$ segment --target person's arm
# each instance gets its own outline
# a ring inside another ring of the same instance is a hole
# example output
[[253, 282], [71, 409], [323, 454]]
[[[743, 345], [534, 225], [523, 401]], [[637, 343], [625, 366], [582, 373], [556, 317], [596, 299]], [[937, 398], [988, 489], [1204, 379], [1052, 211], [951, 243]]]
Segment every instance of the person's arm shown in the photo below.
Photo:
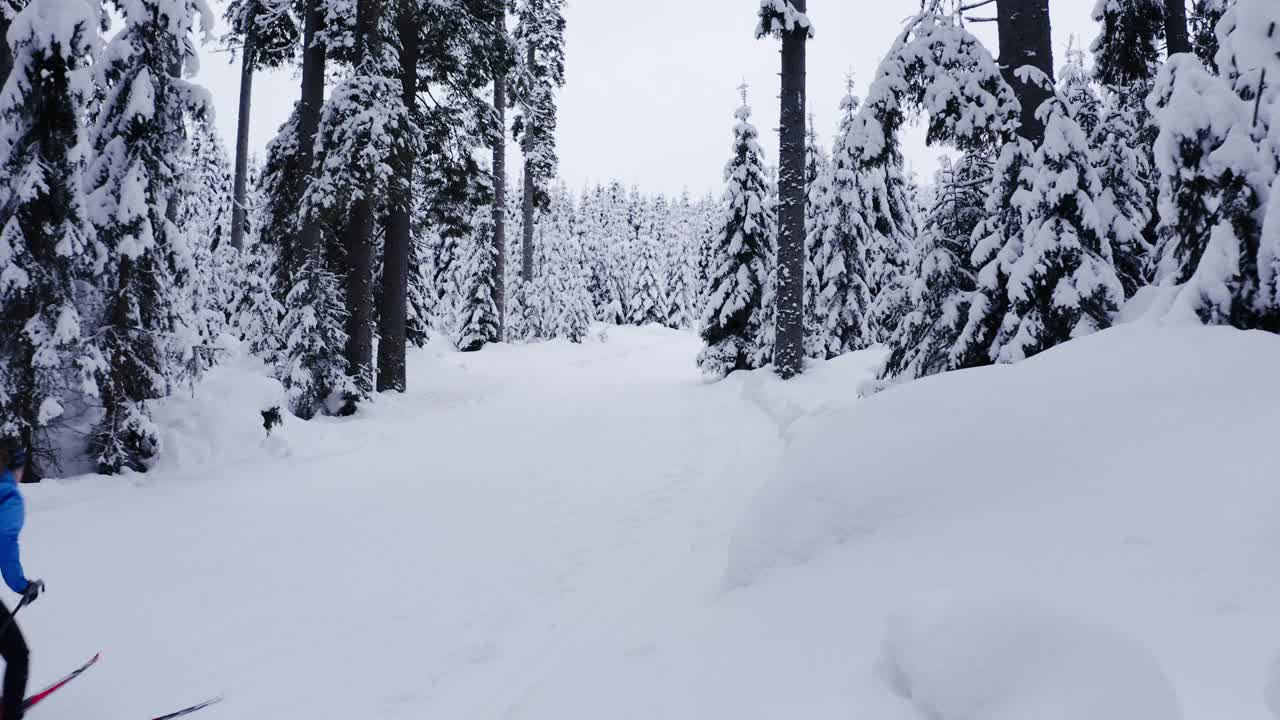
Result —
[[21, 563], [18, 536], [18, 532], [6, 531], [0, 534], [0, 573], [3, 577], [5, 583], [14, 593], [23, 594], [27, 589], [29, 582], [26, 577]]

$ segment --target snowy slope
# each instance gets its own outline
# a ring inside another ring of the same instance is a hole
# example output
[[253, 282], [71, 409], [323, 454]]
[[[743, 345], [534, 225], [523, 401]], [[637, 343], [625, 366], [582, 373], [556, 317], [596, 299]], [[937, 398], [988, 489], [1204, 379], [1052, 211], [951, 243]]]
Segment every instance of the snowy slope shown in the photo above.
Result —
[[961, 373], [898, 387], [863, 402], [856, 394], [880, 357], [875, 351], [840, 358], [787, 385], [762, 372], [707, 384], [693, 367], [697, 338], [658, 329], [611, 329], [608, 342], [494, 348], [466, 357], [433, 347], [412, 357], [410, 393], [384, 398], [357, 419], [289, 423], [265, 443], [255, 415], [279, 395], [250, 362], [213, 372], [196, 394], [161, 408], [169, 460], [146, 478], [66, 480], [30, 488], [25, 562], [51, 591], [23, 615], [37, 684], [102, 648], [104, 663], [41, 710], [41, 718], [140, 718], [222, 691], [229, 697], [207, 719], [365, 718], [566, 719], [852, 718], [953, 720], [1222, 718], [1263, 720], [1267, 668], [1280, 647], [1280, 573], [1274, 572], [1280, 529], [1273, 443], [1280, 424], [1280, 338], [1224, 330], [1125, 327], [1069, 344], [1022, 365]]

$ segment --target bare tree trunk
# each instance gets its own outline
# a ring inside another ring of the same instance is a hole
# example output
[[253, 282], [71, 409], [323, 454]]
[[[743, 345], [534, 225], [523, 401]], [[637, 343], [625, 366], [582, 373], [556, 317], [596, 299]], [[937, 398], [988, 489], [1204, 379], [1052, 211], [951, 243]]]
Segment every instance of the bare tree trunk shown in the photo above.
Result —
[[[374, 217], [372, 195], [375, 188], [370, 180], [349, 209], [345, 240], [348, 261], [347, 298], [348, 315], [346, 356], [349, 374], [356, 388], [356, 397], [350, 398], [345, 409], [352, 412], [356, 400], [367, 395], [373, 388], [373, 338], [374, 320], [373, 297], [373, 233]], [[358, 64], [372, 65], [379, 52], [378, 22], [381, 9], [381, 0], [360, 0], [357, 11]], [[369, 72], [366, 67], [356, 72]]]
[[252, 85], [256, 59], [254, 55], [256, 50], [257, 29], [256, 16], [249, 20], [242, 50], [242, 61], [237, 130], [231, 236], [231, 246], [237, 250], [243, 249], [246, 223], [246, 208], [249, 135], [249, 127], [252, 99]]
[[8, 45], [7, 34], [12, 22], [0, 11], [0, 88], [5, 84], [14, 64], [12, 48]]
[[[805, 187], [806, 49], [808, 29], [797, 27], [782, 34], [781, 67], [781, 100], [779, 174], [779, 238], [777, 252], [776, 330], [774, 361], [778, 374], [786, 380], [802, 373], [804, 359], [803, 344], [805, 331], [803, 305], [806, 192]], [[791, 0], [798, 12], [806, 12], [806, 0]]]
[[[300, 104], [297, 127], [298, 157], [298, 176], [296, 180], [300, 198], [303, 190], [311, 181], [314, 162], [314, 145], [324, 101], [326, 62], [326, 49], [318, 37], [323, 27], [321, 0], [307, 0], [304, 25], [304, 46]], [[324, 266], [324, 252], [322, 233], [318, 220], [309, 213], [304, 216], [299, 241], [299, 247], [294, 256], [297, 265], [292, 276], [297, 277], [297, 271], [308, 265], [317, 270]]]
[[1166, 0], [1165, 14], [1167, 53], [1170, 56], [1181, 53], [1188, 53], [1193, 52], [1189, 37], [1185, 0]]
[[1037, 146], [1043, 139], [1044, 127], [1036, 118], [1036, 112], [1043, 103], [1052, 96], [1052, 90], [1033, 82], [1024, 82], [1015, 77], [1019, 67], [1032, 66], [1040, 70], [1050, 80], [1054, 77], [1051, 27], [1048, 0], [997, 0], [997, 8], [1000, 54], [1000, 62], [1005, 80], [1013, 89], [1022, 107], [1021, 135]]
[[[404, 143], [398, 150], [394, 161], [397, 177], [393, 179], [388, 199], [389, 211], [386, 222], [381, 307], [379, 314], [378, 392], [392, 391], [402, 392], [406, 391], [407, 297], [411, 243], [411, 199], [413, 174], [416, 158], [411, 143]], [[400, 0], [397, 19], [397, 28], [400, 45], [402, 100], [407, 108], [415, 107], [417, 94], [418, 50], [415, 3], [410, 0]]]
[[524, 169], [523, 227], [521, 278], [522, 282], [527, 283], [533, 281], [534, 234], [535, 214], [534, 196], [536, 191], [535, 180], [527, 162]]
[[[505, 314], [506, 310], [505, 281], [507, 249], [506, 244], [506, 112], [506, 76], [504, 72], [494, 78], [494, 104], [498, 122], [499, 133], [493, 148], [493, 166], [494, 200], [493, 210], [494, 240], [496, 247], [496, 260], [494, 272], [494, 291], [497, 314], [498, 335], [500, 340], [505, 339]], [[505, 9], [498, 21], [499, 31], [506, 33]]]
[[[521, 279], [525, 284], [533, 280], [534, 231], [535, 203], [536, 186], [530, 164], [526, 158], [524, 169], [523, 228]], [[534, 49], [530, 48], [527, 55], [528, 66], [532, 67], [535, 61]]]

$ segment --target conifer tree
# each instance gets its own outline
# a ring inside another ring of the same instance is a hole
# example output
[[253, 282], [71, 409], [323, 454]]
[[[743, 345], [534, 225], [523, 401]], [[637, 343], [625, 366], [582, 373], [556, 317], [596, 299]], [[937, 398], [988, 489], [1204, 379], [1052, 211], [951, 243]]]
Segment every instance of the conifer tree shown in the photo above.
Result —
[[699, 367], [709, 374], [722, 377], [736, 370], [754, 369], [759, 349], [757, 345], [765, 322], [764, 294], [769, 272], [767, 257], [770, 247], [770, 223], [766, 206], [769, 187], [756, 128], [750, 122], [751, 110], [746, 101], [746, 87], [742, 88], [743, 104], [735, 114], [733, 156], [725, 169], [724, 221], [710, 254], [710, 287], [707, 303], [702, 316], [702, 336], [705, 346], [698, 358]]
[[176, 373], [171, 342], [181, 335], [182, 315], [176, 296], [180, 274], [190, 271], [188, 248], [167, 215], [178, 179], [175, 175], [184, 140], [186, 117], [203, 118], [209, 110], [209, 94], [178, 76], [183, 70], [194, 70], [197, 55], [191, 36], [198, 15], [205, 29], [212, 26], [212, 14], [203, 0], [183, 0], [161, 4], [134, 0], [124, 3], [125, 26], [107, 45], [104, 62], [97, 66], [97, 85], [104, 93], [91, 134], [93, 157], [85, 179], [90, 189], [89, 215], [109, 253], [104, 293], [106, 319], [98, 334], [106, 364], [97, 377], [104, 413], [91, 439], [91, 452], [100, 471], [111, 474], [126, 468], [145, 470], [145, 462], [158, 452], [159, 439], [145, 402], [165, 396]]
[[662, 221], [667, 209], [665, 200], [659, 197], [654, 202], [642, 202], [638, 230], [631, 262], [633, 278], [631, 283], [632, 295], [629, 307], [631, 312], [630, 323], [639, 326], [664, 323], [665, 319], [665, 302], [663, 289], [661, 285], [663, 252], [663, 244], [667, 239], [663, 232]]
[[[992, 198], [1001, 200], [1010, 187], [1009, 202], [1023, 220], [1018, 231], [1001, 238], [1001, 231], [983, 236], [973, 257], [980, 264], [978, 298], [970, 312], [969, 326], [995, 327], [994, 336], [984, 349], [990, 362], [1016, 362], [1071, 339], [1108, 327], [1124, 295], [1113, 264], [1111, 248], [1095, 204], [1103, 189], [1090, 161], [1087, 140], [1060, 98], [1044, 104], [1040, 119], [1045, 125], [1045, 141], [1011, 184], [1007, 172], [1019, 164], [1011, 157], [1002, 158], [1003, 173], [997, 168], [1003, 190]], [[995, 223], [980, 227], [979, 234], [1002, 225], [997, 217]], [[1000, 318], [992, 310], [1004, 310]], [[998, 216], [1000, 207], [990, 208]]]
[[516, 10], [517, 22], [514, 37], [518, 62], [512, 96], [519, 109], [512, 131], [519, 141], [524, 158], [523, 234], [521, 277], [526, 283], [533, 278], [533, 237], [536, 210], [544, 210], [549, 202], [549, 183], [556, 176], [558, 161], [555, 144], [557, 109], [555, 93], [565, 82], [564, 36], [566, 25], [563, 14], [564, 0], [520, 0]]
[[247, 214], [249, 127], [251, 112], [253, 78], [257, 69], [276, 69], [293, 61], [297, 52], [300, 29], [291, 4], [282, 0], [232, 0], [228, 5], [224, 17], [230, 30], [223, 38], [225, 44], [240, 47], [241, 72], [235, 162], [233, 209], [230, 244], [237, 249], [244, 248]]
[[951, 350], [966, 323], [970, 296], [976, 288], [975, 271], [970, 262], [971, 236], [986, 214], [984, 193], [991, 180], [992, 162], [982, 154], [965, 154], [954, 166], [946, 158], [936, 180], [936, 197], [926, 216], [920, 238], [919, 258], [910, 292], [910, 310], [901, 320], [889, 342], [890, 354], [881, 373], [881, 382], [898, 382], [927, 376], [954, 369]]
[[853, 94], [851, 79], [841, 104], [842, 117], [833, 148], [829, 171], [819, 175], [810, 193], [815, 223], [810, 229], [813, 258], [813, 314], [809, 322], [809, 356], [817, 358], [832, 358], [849, 351], [863, 349], [874, 341], [869, 324], [871, 296], [867, 281], [866, 253], [872, 232], [865, 213], [862, 176], [865, 171], [855, 126], [861, 122], [857, 115], [860, 100]]
[[86, 75], [99, 44], [99, 14], [95, 6], [76, 0], [34, 0], [14, 16], [8, 30], [14, 62], [0, 93], [0, 171], [7, 179], [0, 200], [0, 330], [6, 339], [0, 349], [0, 438], [30, 448], [29, 480], [58, 465], [51, 432], [63, 418], [65, 405], [75, 397], [97, 395], [96, 375], [106, 369], [95, 344], [90, 341], [93, 303], [84, 290], [102, 270], [106, 255], [88, 218], [80, 180], [88, 147], [83, 129], [89, 91]]
[[1104, 99], [1100, 120], [1092, 140], [1095, 150], [1095, 167], [1098, 173], [1102, 192], [1095, 202], [1106, 236], [1111, 242], [1117, 272], [1128, 298], [1149, 283], [1153, 248], [1147, 239], [1147, 229], [1152, 223], [1152, 208], [1150, 186], [1155, 184], [1154, 172], [1148, 163], [1147, 153], [1133, 144], [1140, 134], [1138, 117], [1128, 100], [1113, 92]]
[[459, 299], [456, 326], [455, 346], [462, 352], [474, 352], [495, 341], [499, 335], [495, 284], [493, 267], [496, 262], [496, 247], [493, 241], [492, 211], [488, 208], [481, 208], [472, 219], [473, 233], [466, 246], [466, 256], [461, 273], [461, 295]]

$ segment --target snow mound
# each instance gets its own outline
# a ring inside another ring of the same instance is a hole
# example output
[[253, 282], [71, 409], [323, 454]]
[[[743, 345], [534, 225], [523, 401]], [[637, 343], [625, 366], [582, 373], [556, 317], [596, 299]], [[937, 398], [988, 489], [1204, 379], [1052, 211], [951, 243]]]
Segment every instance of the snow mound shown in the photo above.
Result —
[[[976, 550], [1004, 558], [1009, 539], [1043, 543], [1056, 550], [1086, 522], [1096, 526], [1088, 541], [1117, 533], [1186, 544], [1193, 558], [1212, 552], [1186, 540], [1222, 531], [1221, 525], [1200, 523], [1200, 529], [1186, 527], [1189, 516], [1238, 524], [1241, 496], [1280, 502], [1280, 494], [1258, 472], [1273, 462], [1266, 456], [1280, 422], [1280, 388], [1274, 372], [1280, 365], [1280, 337], [1221, 328], [1131, 325], [1074, 341], [1020, 364], [953, 373], [905, 384], [793, 428], [778, 472], [762, 490], [736, 534], [728, 568], [729, 585], [749, 584], [767, 569], [802, 564], [830, 547], [887, 534], [953, 532]], [[1145, 506], [1153, 512], [1131, 514], [1127, 509]]]
[[894, 692], [909, 702], [923, 719], [931, 720], [1174, 720], [1180, 717], [1176, 696], [1165, 673], [1151, 651], [1132, 635], [1062, 611], [1044, 608], [1017, 596], [990, 596], [960, 599], [935, 600], [891, 617], [885, 639], [883, 668]]
[[[251, 357], [231, 338], [223, 336], [223, 349], [228, 356], [222, 363], [206, 372], [195, 385], [180, 389], [174, 395], [151, 404], [153, 420], [160, 429], [161, 449], [152, 470], [186, 472], [261, 457], [263, 453], [279, 454], [284, 448], [283, 438], [298, 421], [289, 414], [284, 388], [257, 359]], [[273, 408], [281, 409], [284, 425], [274, 429], [268, 438], [262, 412]]]

